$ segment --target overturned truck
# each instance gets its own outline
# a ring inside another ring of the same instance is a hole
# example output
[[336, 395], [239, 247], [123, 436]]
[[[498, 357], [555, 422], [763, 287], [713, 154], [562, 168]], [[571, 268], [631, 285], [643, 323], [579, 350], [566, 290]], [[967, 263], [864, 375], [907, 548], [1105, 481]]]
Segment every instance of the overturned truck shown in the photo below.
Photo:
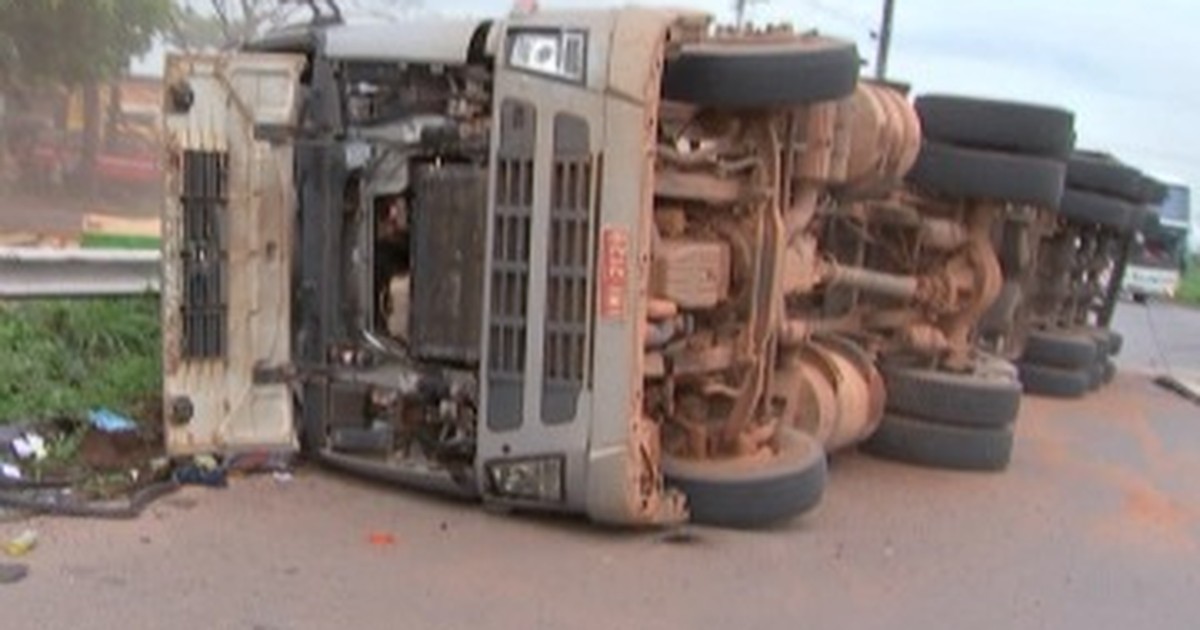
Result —
[[[947, 202], [928, 211], [894, 195], [921, 150], [921, 124], [911, 104], [891, 86], [860, 83], [854, 45], [785, 29], [715, 30], [706, 15], [672, 11], [622, 9], [539, 13], [493, 21], [442, 21], [393, 25], [316, 24], [274, 33], [236, 53], [169, 58], [165, 104], [170, 157], [164, 229], [164, 386], [168, 449], [176, 455], [302, 448], [332, 467], [502, 506], [569, 512], [614, 524], [710, 523], [750, 527], [790, 518], [817, 505], [826, 481], [826, 454], [868, 440], [885, 417], [886, 389], [881, 357], [954, 388], [984, 391], [1003, 408], [990, 414], [1010, 448], [1020, 386], [1011, 365], [976, 350], [976, 327], [1004, 283], [990, 235], [1003, 211]], [[887, 230], [897, 231], [923, 254], [887, 262], [878, 243]], [[1003, 447], [988, 467], [1008, 463]]]

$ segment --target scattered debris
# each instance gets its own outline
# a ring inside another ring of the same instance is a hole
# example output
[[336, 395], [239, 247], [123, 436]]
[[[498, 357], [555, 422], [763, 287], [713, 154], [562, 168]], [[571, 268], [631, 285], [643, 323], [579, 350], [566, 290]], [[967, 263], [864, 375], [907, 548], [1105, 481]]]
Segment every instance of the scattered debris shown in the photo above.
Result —
[[172, 478], [176, 483], [184, 485], [197, 485], [215, 488], [222, 488], [228, 485], [228, 477], [226, 469], [220, 466], [216, 459], [210, 456], [195, 456], [190, 463], [182, 464], [173, 469]]
[[21, 564], [10, 564], [0, 563], [0, 584], [13, 584], [23, 580], [29, 575], [29, 569], [27, 565]]
[[93, 409], [88, 414], [88, 421], [92, 427], [105, 433], [119, 433], [134, 432], [140, 427], [136, 422], [118, 413], [106, 408]]
[[11, 463], [0, 463], [0, 474], [5, 478], [12, 480], [19, 480], [23, 479], [23, 474], [21, 468]]
[[271, 452], [267, 451], [240, 454], [230, 457], [225, 464], [226, 469], [232, 473], [248, 474], [281, 472], [286, 473], [293, 469], [292, 453]]
[[4, 543], [3, 548], [8, 555], [14, 557], [24, 556], [34, 549], [38, 542], [38, 535], [36, 531], [31, 529], [27, 529], [17, 536]]
[[379, 531], [369, 533], [368, 540], [371, 545], [382, 547], [395, 545], [396, 541], [394, 534], [387, 532], [377, 532]]
[[277, 471], [271, 474], [276, 482], [281, 483], [289, 483], [294, 480], [294, 476], [291, 472], [283, 471]]
[[32, 432], [27, 432], [11, 442], [11, 447], [14, 454], [19, 460], [27, 460], [32, 459], [36, 461], [44, 460], [48, 454], [45, 439], [36, 433]]
[[1196, 404], [1200, 404], [1200, 378], [1193, 378], [1181, 377], [1174, 375], [1166, 375], [1156, 378], [1154, 382], [1161, 387], [1167, 389]]

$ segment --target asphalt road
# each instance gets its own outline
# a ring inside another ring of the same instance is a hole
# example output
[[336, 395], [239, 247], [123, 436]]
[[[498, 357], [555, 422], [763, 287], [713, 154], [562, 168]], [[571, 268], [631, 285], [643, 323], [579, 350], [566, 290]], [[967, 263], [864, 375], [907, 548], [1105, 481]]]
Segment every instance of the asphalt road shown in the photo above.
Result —
[[851, 454], [836, 457], [826, 500], [816, 513], [781, 530], [752, 533], [693, 528], [680, 532], [625, 532], [600, 529], [578, 521], [486, 513], [477, 506], [444, 501], [305, 468], [289, 483], [267, 477], [238, 480], [227, 490], [190, 489], [162, 502], [138, 521], [121, 523], [48, 520], [0, 525], [0, 536], [32, 527], [41, 532], [41, 544], [27, 559], [32, 573], [22, 583], [0, 587], [1, 628], [262, 628], [946, 628], [1195, 628], [1200, 618], [1200, 408], [1153, 385], [1148, 375], [1164, 355], [1177, 367], [1200, 368], [1200, 312], [1157, 306], [1150, 314], [1125, 306], [1118, 324], [1128, 338], [1124, 370], [1111, 387], [1078, 403], [1028, 398], [1023, 405], [1016, 458], [1005, 475], [956, 474], [906, 467]]

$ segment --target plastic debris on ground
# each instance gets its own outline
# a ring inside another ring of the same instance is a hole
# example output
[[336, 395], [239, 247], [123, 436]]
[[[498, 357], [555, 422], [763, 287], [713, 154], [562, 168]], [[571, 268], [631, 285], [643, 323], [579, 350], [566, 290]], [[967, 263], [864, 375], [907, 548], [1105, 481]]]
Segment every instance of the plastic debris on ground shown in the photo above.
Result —
[[3, 546], [4, 551], [10, 556], [15, 557], [20, 557], [26, 555], [35, 548], [38, 542], [38, 535], [36, 531], [27, 529], [17, 536], [5, 542]]
[[12, 480], [19, 480], [23, 479], [23, 474], [21, 469], [16, 465], [9, 463], [0, 463], [0, 476]]
[[173, 481], [185, 485], [197, 485], [216, 488], [226, 487], [228, 483], [228, 477], [227, 470], [219, 464], [214, 457], [206, 455], [193, 457], [191, 462], [178, 464], [172, 474]]
[[131, 419], [111, 410], [104, 408], [99, 408], [93, 410], [88, 413], [88, 421], [91, 426], [97, 430], [107, 433], [119, 433], [132, 432], [138, 430], [138, 424]]
[[0, 585], [13, 584], [22, 581], [28, 576], [29, 572], [28, 566], [21, 564], [10, 564], [0, 563]]
[[396, 538], [393, 533], [376, 531], [368, 534], [368, 541], [371, 545], [379, 547], [393, 546], [396, 542]]
[[32, 432], [27, 432], [22, 435], [11, 442], [11, 448], [14, 455], [21, 460], [27, 460], [31, 459], [38, 461], [45, 459], [48, 453], [45, 439], [36, 433]]

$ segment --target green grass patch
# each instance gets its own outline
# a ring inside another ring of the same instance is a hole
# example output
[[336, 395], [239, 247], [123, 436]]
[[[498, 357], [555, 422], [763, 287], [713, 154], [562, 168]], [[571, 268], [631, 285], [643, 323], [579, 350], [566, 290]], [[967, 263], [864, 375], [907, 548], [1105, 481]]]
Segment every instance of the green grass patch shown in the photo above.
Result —
[[81, 238], [81, 246], [87, 248], [119, 249], [128, 250], [156, 250], [161, 248], [161, 241], [158, 237], [118, 235], [93, 233], [84, 233]]
[[0, 303], [0, 409], [0, 423], [49, 418], [57, 416], [78, 416], [101, 405], [133, 416], [161, 390], [160, 328], [157, 297], [114, 299], [50, 300]]
[[1200, 259], [1193, 259], [1182, 279], [1177, 298], [1180, 302], [1192, 305], [1200, 306]]

